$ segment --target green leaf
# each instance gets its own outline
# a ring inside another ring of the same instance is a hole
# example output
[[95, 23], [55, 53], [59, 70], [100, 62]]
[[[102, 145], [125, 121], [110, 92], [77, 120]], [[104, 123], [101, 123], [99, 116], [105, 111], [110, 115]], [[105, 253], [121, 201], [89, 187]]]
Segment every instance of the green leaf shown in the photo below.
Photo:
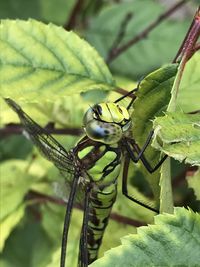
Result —
[[43, 99], [48, 99], [52, 101], [59, 97], [73, 94], [95, 89], [111, 90], [114, 86], [114, 81], [106, 65], [96, 51], [85, 41], [72, 32], [68, 32], [63, 29], [52, 24], [47, 25], [33, 20], [25, 21], [16, 20], [18, 21], [2, 20], [0, 29], [1, 31], [0, 49], [5, 52], [1, 54], [0, 58], [1, 66], [0, 73], [1, 95], [4, 97], [11, 97], [15, 99], [29, 99], [39, 101]]
[[[152, 121], [156, 116], [160, 115], [165, 111], [170, 100], [171, 94], [171, 90], [177, 71], [177, 64], [171, 64], [156, 70], [148, 75], [141, 81], [138, 92], [136, 93], [137, 97], [134, 103], [134, 110], [132, 114], [133, 128], [133, 135], [136, 141], [142, 148], [144, 144], [148, 135], [152, 129]], [[159, 172], [150, 175], [144, 168], [142, 170], [150, 184], [152, 188], [153, 192], [158, 200], [159, 194], [159, 185], [158, 187], [159, 179]], [[149, 146], [145, 153], [146, 157], [153, 167], [159, 160], [159, 153]]]
[[32, 144], [26, 139], [22, 136], [11, 135], [6, 137], [6, 143], [4, 138], [1, 138], [0, 143], [0, 161], [2, 161], [11, 158], [25, 159], [27, 155], [31, 152], [32, 148]]
[[[34, 103], [30, 102], [26, 103], [19, 100], [16, 100], [24, 110], [29, 115], [42, 126], [46, 126], [48, 122], [53, 122], [56, 124], [55, 127], [75, 128], [82, 127], [82, 123], [83, 115], [90, 105], [94, 104], [94, 102], [88, 101], [84, 101], [80, 94], [74, 94], [63, 98], [54, 100], [56, 101], [42, 99], [41, 102]], [[0, 127], [11, 122], [14, 123], [18, 123], [19, 119], [17, 115], [10, 109], [8, 109], [8, 106], [3, 99], [0, 99]], [[76, 108], [75, 103], [77, 103]]]
[[191, 177], [190, 172], [187, 176], [187, 178], [188, 186], [193, 189], [195, 195], [197, 200], [200, 200], [200, 185], [199, 187], [200, 183], [200, 169], [198, 169]]
[[191, 112], [200, 109], [200, 89], [199, 91], [200, 77], [199, 73], [200, 67], [200, 53], [195, 53], [195, 55], [187, 62], [183, 75], [178, 93], [177, 106], [184, 110], [186, 112]]
[[46, 232], [49, 237], [59, 245], [61, 245], [61, 239], [63, 227], [64, 216], [65, 208], [64, 206], [60, 206], [50, 203], [46, 203], [46, 205], [42, 205], [41, 208], [42, 213], [43, 215], [42, 220], [42, 224], [43, 228]]
[[[51, 211], [46, 209], [47, 207], [43, 207], [43, 214], [44, 218], [42, 224], [46, 232], [46, 234], [55, 242], [53, 243], [57, 245], [58, 249], [56, 249], [51, 258], [51, 260], [48, 266], [49, 267], [59, 266], [60, 260], [61, 242], [64, 217], [65, 207], [58, 207], [51, 205], [48, 204], [48, 209], [49, 208], [51, 208]], [[67, 249], [67, 261], [70, 267], [76, 267], [77, 265], [80, 234], [81, 225], [82, 221], [82, 211], [75, 209], [74, 208], [72, 215], [70, 229], [68, 238]], [[55, 230], [55, 233], [52, 232]]]
[[18, 0], [17, 2], [14, 0], [10, 0], [6, 1], [0, 1], [0, 17], [3, 19], [27, 19], [31, 18], [36, 19], [40, 21], [47, 22], [52, 22], [56, 24], [63, 25], [67, 22], [71, 13], [73, 7], [76, 2], [75, 0], [50, 0], [52, 1], [44, 0], [33, 0], [35, 1], [27, 0]]
[[151, 125], [150, 119], [152, 119], [159, 114], [162, 114], [166, 109], [170, 99], [171, 95], [171, 91], [176, 74], [178, 65], [176, 64], [170, 64], [165, 66], [154, 71], [146, 76], [140, 83], [138, 92], [136, 93], [137, 97], [136, 101], [134, 103], [134, 111], [132, 115], [134, 125], [133, 126], [136, 134], [143, 140], [143, 132], [147, 129], [146, 123], [149, 123]]
[[8, 261], [4, 259], [0, 259], [0, 266], [3, 267], [11, 267], [11, 266]]
[[90, 265], [92, 267], [103, 267], [112, 266], [119, 267], [124, 266], [128, 267], [155, 266], [186, 266], [198, 266], [200, 261], [200, 256], [199, 252], [200, 248], [200, 244], [199, 240], [200, 234], [200, 215], [190, 210], [189, 211], [183, 208], [175, 208], [175, 214], [171, 215], [167, 214], [155, 216], [155, 225], [150, 225], [147, 227], [142, 227], [138, 229], [137, 235], [130, 234], [122, 239], [122, 245], [108, 251], [103, 258], [101, 258]]
[[23, 201], [23, 199], [25, 195], [28, 191], [30, 187], [33, 182], [33, 177], [27, 173], [25, 171], [28, 166], [28, 163], [24, 161], [20, 160], [9, 160], [1, 164], [1, 175], [0, 186], [2, 190], [0, 195], [1, 199], [1, 203], [0, 201], [1, 207], [0, 220], [2, 220], [11, 213], [16, 210]]
[[[175, 56], [180, 45], [190, 24], [190, 20], [186, 18], [182, 20], [174, 18], [169, 18], [160, 24], [152, 31], [148, 35], [147, 37], [128, 49], [113, 61], [110, 65], [111, 70], [116, 74], [137, 78], [143, 77], [144, 75], [166, 63], [170, 63]], [[99, 15], [94, 18], [86, 35], [87, 39], [99, 52], [106, 59], [109, 50], [112, 46], [122, 24], [127, 14], [131, 13], [132, 17], [128, 24], [127, 28], [125, 32], [125, 36], [119, 46], [120, 46], [136, 36], [137, 34], [141, 32], [161, 14], [165, 9], [163, 6], [152, 0], [133, 0], [126, 2], [120, 2], [120, 4], [116, 4], [105, 8]]]
[[32, 216], [29, 221], [25, 218], [26, 220], [18, 227], [14, 230], [10, 236], [7, 241], [3, 252], [0, 258], [7, 263], [4, 267], [9, 267], [13, 266], [18, 267], [46, 267], [49, 262], [50, 262], [51, 256], [55, 249], [54, 244], [50, 240], [45, 232], [42, 228], [38, 221]]
[[154, 121], [154, 125], [156, 136], [153, 146], [162, 151], [166, 154], [180, 161], [184, 161], [193, 165], [200, 165], [200, 114], [185, 114], [180, 112], [172, 113], [168, 113], [163, 117], [159, 117]]
[[5, 242], [9, 235], [13, 229], [20, 221], [24, 214], [24, 210], [26, 206], [26, 203], [24, 203], [24, 197], [30, 188], [32, 183], [34, 182], [33, 176], [32, 176], [26, 172], [27, 166], [28, 168], [28, 163], [24, 161], [20, 160], [10, 160], [6, 161], [0, 165], [1, 173], [0, 186], [1, 190], [0, 199], [1, 197], [0, 206], [0, 220], [2, 232], [0, 246], [0, 250], [2, 250]]
[[19, 0], [16, 2], [12, 0], [8, 0], [10, 1], [0, 1], [0, 17], [3, 19], [8, 19], [6, 18], [13, 19], [19, 18], [22, 19], [27, 19], [31, 17], [39, 20], [40, 19], [41, 19], [39, 8], [39, 2], [38, 0], [32, 1], [23, 0]]
[[[61, 0], [53, 0], [49, 1], [45, 0], [37, 0], [39, 5], [41, 17], [42, 18], [38, 20], [41, 20], [45, 22], [51, 22], [62, 26], [63, 25], [67, 22], [71, 14], [73, 8], [76, 3], [76, 1], [74, 0], [67, 0], [69, 1]], [[30, 16], [27, 16], [27, 12], [26, 14], [26, 19], [30, 18]], [[35, 18], [35, 15], [34, 17], [31, 18]]]
[[[42, 159], [39, 159], [40, 165], [35, 158], [34, 162], [29, 161], [17, 160], [8, 160], [0, 164], [1, 173], [0, 186], [1, 190], [0, 199], [0, 221], [1, 225], [5, 228], [4, 235], [2, 235], [1, 245], [1, 249], [3, 248], [4, 242], [14, 227], [18, 224], [21, 219], [23, 215], [23, 210], [27, 203], [25, 197], [29, 190], [35, 190], [42, 193], [49, 194], [53, 194], [53, 190], [51, 182], [47, 180], [48, 176], [45, 176], [47, 170], [45, 169], [48, 162]], [[48, 163], [47, 166], [48, 169]]]
[[[51, 262], [45, 267], [52, 267], [59, 266], [60, 262], [60, 258], [61, 252], [59, 247], [52, 255]], [[71, 267], [73, 267], [72, 265]]]
[[22, 203], [15, 211], [11, 213], [4, 219], [0, 222], [1, 233], [0, 246], [0, 252], [2, 252], [5, 242], [10, 233], [13, 229], [20, 221], [24, 215], [25, 207], [24, 203], [23, 205]]

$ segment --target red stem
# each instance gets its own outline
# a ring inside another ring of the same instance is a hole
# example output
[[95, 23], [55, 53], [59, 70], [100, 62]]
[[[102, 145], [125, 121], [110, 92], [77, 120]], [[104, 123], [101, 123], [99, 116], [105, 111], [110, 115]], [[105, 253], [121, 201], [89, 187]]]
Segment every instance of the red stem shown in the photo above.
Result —
[[197, 44], [197, 46], [195, 46], [198, 39], [200, 35], [200, 7], [199, 7], [195, 15], [191, 25], [180, 47], [176, 56], [173, 61], [174, 62], [179, 62], [184, 56], [185, 58], [185, 64], [191, 56], [199, 49], [200, 44]]
[[[37, 192], [33, 190], [32, 189], [29, 193], [28, 198], [34, 200], [39, 203], [43, 203], [50, 202], [59, 205], [66, 206], [66, 202], [61, 199], [46, 195], [42, 193]], [[117, 213], [113, 212], [110, 217], [113, 220], [123, 224], [130, 225], [136, 227], [142, 226], [146, 225], [146, 223], [135, 220], [125, 216], [121, 215]], [[83, 210], [82, 206], [79, 204], [75, 204], [74, 207], [78, 209]]]
[[112, 55], [109, 59], [109, 63], [115, 59], [122, 53], [142, 39], [146, 38], [149, 33], [155, 28], [163, 21], [171, 15], [179, 8], [187, 2], [189, 1], [187, 0], [182, 0], [174, 5], [166, 11], [159, 16], [156, 20], [147, 26], [147, 28], [146, 28], [132, 39], [127, 42], [127, 43], [116, 49], [112, 51]]
[[[51, 124], [47, 124], [44, 128], [47, 132], [49, 134], [65, 135], [69, 135], [80, 136], [83, 132], [83, 130], [82, 129], [77, 127], [78, 128], [69, 128], [61, 129], [53, 128], [55, 127]], [[0, 129], [0, 137], [8, 137], [9, 135], [16, 134], [22, 134], [22, 133], [24, 129], [20, 124], [9, 123], [11, 124], [8, 124], [3, 128]]]
[[77, 0], [77, 2], [74, 7], [71, 13], [71, 15], [68, 21], [64, 26], [64, 27], [66, 30], [70, 30], [74, 28], [75, 28], [77, 21], [77, 17], [81, 10], [83, 6], [84, 2], [84, 0]]

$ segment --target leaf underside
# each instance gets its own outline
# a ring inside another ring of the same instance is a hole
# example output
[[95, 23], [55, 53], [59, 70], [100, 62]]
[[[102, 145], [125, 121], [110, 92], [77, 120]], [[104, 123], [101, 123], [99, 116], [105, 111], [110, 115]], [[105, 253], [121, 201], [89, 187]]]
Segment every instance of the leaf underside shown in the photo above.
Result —
[[186, 160], [184, 161], [193, 165], [200, 165], [200, 114], [186, 114], [178, 112], [168, 113], [167, 112], [166, 116], [158, 118], [154, 121], [155, 131], [157, 135], [157, 139], [154, 142], [154, 146], [170, 156], [180, 161]]

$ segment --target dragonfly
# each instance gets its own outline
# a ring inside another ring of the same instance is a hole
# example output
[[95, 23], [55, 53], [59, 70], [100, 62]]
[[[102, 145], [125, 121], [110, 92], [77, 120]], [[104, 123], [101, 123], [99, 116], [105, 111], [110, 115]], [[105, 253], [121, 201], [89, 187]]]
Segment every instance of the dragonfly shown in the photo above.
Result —
[[[111, 213], [112, 207], [115, 202], [117, 194], [117, 186], [120, 170], [123, 166], [122, 177], [122, 192], [125, 197], [157, 213], [157, 209], [140, 201], [132, 196], [128, 192], [128, 169], [131, 161], [136, 163], [140, 160], [149, 173], [152, 173], [158, 169], [167, 157], [165, 154], [153, 168], [143, 153], [150, 143], [153, 135], [153, 131], [150, 132], [142, 148], [140, 148], [134, 139], [131, 134], [131, 107], [136, 97], [135, 93], [139, 87], [137, 87], [113, 102], [97, 103], [90, 107], [86, 112], [83, 118], [83, 126], [85, 134], [78, 142], [74, 148], [68, 151], [43, 128], [24, 112], [20, 106], [13, 100], [9, 98], [4, 99], [7, 103], [17, 114], [24, 129], [26, 135], [34, 144], [45, 158], [52, 162], [59, 170], [62, 175], [65, 179], [66, 183], [70, 184], [70, 190], [67, 203], [63, 229], [60, 262], [60, 267], [70, 266], [67, 260], [67, 244], [71, 215], [76, 196], [77, 191], [81, 192], [83, 200], [83, 219], [79, 244], [79, 252], [78, 267], [86, 267], [98, 258], [98, 253], [107, 224]], [[120, 101], [127, 97], [132, 97], [127, 106], [120, 105]]]

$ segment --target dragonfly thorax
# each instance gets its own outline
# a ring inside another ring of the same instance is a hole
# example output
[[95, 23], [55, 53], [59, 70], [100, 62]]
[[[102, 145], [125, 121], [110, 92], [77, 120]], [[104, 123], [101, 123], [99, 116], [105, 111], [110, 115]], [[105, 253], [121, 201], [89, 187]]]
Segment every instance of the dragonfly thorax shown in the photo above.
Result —
[[130, 127], [131, 123], [130, 116], [127, 109], [121, 106], [116, 103], [101, 103], [97, 104], [90, 108], [88, 110], [85, 114], [83, 121], [85, 131], [88, 137], [93, 140], [101, 142], [106, 144], [110, 144], [117, 143], [121, 139], [123, 135]]

